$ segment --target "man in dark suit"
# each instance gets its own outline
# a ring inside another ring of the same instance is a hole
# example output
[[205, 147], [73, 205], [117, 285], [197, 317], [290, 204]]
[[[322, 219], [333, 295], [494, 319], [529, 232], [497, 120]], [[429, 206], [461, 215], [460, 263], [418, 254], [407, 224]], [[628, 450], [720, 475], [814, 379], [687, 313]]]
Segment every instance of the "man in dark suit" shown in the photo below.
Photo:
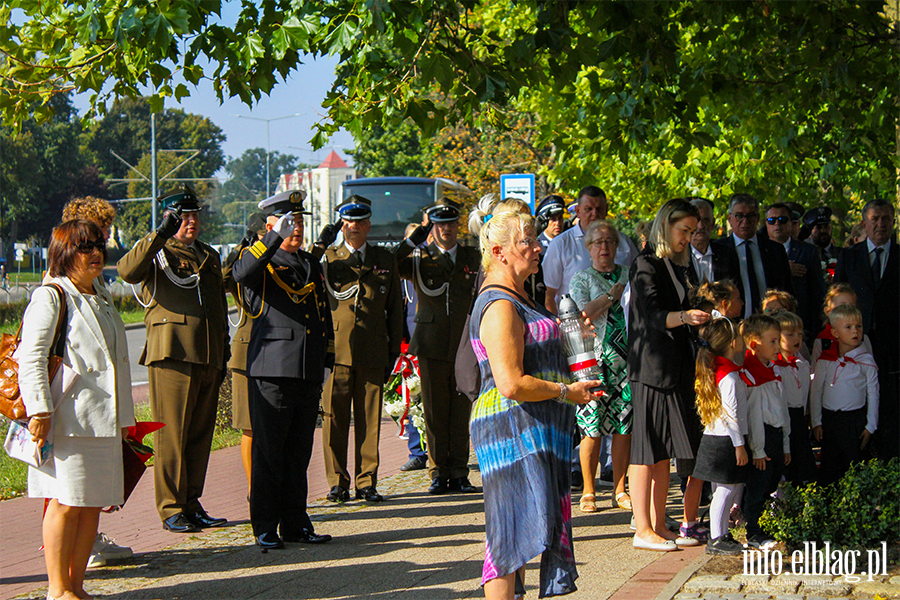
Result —
[[259, 208], [265, 212], [267, 233], [243, 252], [233, 267], [235, 281], [240, 285], [253, 321], [247, 356], [249, 404], [252, 427], [252, 467], [250, 501], [251, 521], [256, 542], [265, 549], [284, 548], [284, 542], [321, 543], [329, 541], [332, 536], [316, 534], [307, 512], [307, 471], [312, 452], [319, 403], [323, 382], [334, 366], [334, 342], [332, 322], [320, 264], [312, 255], [301, 250], [303, 235], [303, 191], [287, 191], [260, 202]]
[[900, 336], [900, 312], [897, 307], [900, 296], [900, 249], [894, 239], [894, 206], [882, 198], [867, 202], [863, 210], [863, 223], [868, 239], [842, 251], [838, 259], [834, 278], [836, 282], [848, 282], [857, 294], [859, 308], [862, 313], [864, 330], [871, 340], [875, 360], [879, 370], [880, 400], [878, 426], [875, 436], [875, 450], [880, 457], [888, 458], [900, 455], [900, 353], [896, 350]]
[[691, 263], [687, 271], [689, 283], [695, 288], [704, 282], [728, 280], [738, 282], [739, 268], [737, 255], [733, 249], [724, 245], [712, 245], [710, 237], [715, 228], [714, 206], [712, 202], [704, 198], [690, 198], [691, 204], [698, 209], [700, 216], [697, 228], [692, 236], [691, 243]]
[[759, 201], [749, 194], [734, 194], [729, 203], [728, 221], [733, 234], [712, 243], [728, 247], [737, 252], [739, 267], [739, 278], [737, 282], [744, 306], [744, 318], [760, 310], [761, 299], [767, 289], [779, 289], [793, 294], [790, 267], [785, 250], [782, 245], [757, 235], [756, 230], [759, 219]]
[[[468, 480], [469, 436], [468, 427], [471, 403], [457, 388], [454, 368], [456, 352], [472, 299], [473, 289], [482, 256], [475, 247], [464, 247], [457, 243], [461, 205], [449, 199], [441, 199], [425, 211], [430, 225], [417, 227], [406, 242], [400, 244], [395, 252], [401, 277], [411, 280], [415, 286], [418, 300], [414, 330], [409, 351], [418, 357], [421, 377], [430, 473], [432, 480], [429, 493], [438, 494], [454, 491], [469, 493], [478, 491]], [[434, 241], [422, 250], [416, 247], [426, 239], [432, 225]]]
[[793, 229], [792, 212], [789, 206], [783, 203], [775, 203], [766, 210], [766, 228], [769, 239], [783, 245], [787, 254], [791, 271], [794, 294], [798, 308], [798, 315], [803, 321], [807, 340], [811, 342], [819, 331], [821, 326], [819, 315], [821, 310], [825, 292], [824, 281], [821, 271], [821, 266], [817, 252], [812, 245], [799, 242], [791, 237]]

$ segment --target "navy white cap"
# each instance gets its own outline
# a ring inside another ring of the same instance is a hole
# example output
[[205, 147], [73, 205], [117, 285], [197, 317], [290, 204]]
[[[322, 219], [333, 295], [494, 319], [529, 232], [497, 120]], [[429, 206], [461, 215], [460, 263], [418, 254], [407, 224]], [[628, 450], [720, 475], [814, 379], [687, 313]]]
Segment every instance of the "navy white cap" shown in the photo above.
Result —
[[371, 201], [367, 198], [354, 194], [344, 200], [345, 201], [335, 208], [343, 220], [353, 221], [362, 220], [370, 218], [372, 214]]
[[172, 210], [183, 212], [197, 212], [201, 210], [201, 206], [193, 189], [185, 183], [161, 195], [158, 199], [163, 211]]
[[424, 210], [426, 214], [432, 223], [441, 223], [457, 221], [460, 219], [460, 212], [461, 204], [448, 198], [441, 198]]
[[289, 190], [279, 193], [259, 202], [258, 208], [264, 212], [266, 216], [277, 216], [279, 217], [290, 214], [312, 214], [303, 210], [303, 202], [307, 193], [303, 190]]
[[805, 213], [802, 220], [803, 224], [809, 227], [814, 227], [820, 224], [827, 224], [831, 222], [832, 212], [831, 208], [823, 206], [811, 209]]
[[536, 212], [537, 215], [544, 215], [549, 217], [561, 214], [565, 211], [565, 203], [563, 197], [556, 195], [548, 195], [539, 202]]

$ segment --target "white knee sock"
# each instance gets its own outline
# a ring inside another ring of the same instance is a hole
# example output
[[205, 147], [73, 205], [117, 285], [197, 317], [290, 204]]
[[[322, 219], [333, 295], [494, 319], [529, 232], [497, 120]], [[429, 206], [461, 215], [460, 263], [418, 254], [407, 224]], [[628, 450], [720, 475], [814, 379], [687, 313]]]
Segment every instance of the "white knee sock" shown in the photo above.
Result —
[[728, 527], [731, 508], [737, 498], [739, 498], [744, 484], [724, 484], [712, 483], [713, 495], [710, 507], [709, 520], [710, 518], [710, 537], [714, 539], [718, 538], [730, 531]]

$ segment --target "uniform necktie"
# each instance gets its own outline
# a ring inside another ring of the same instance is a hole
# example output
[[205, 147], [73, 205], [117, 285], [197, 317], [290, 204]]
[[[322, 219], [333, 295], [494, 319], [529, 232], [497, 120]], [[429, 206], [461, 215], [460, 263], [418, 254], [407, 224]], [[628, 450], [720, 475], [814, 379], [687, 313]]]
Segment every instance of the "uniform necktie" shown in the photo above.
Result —
[[360, 268], [363, 264], [363, 259], [362, 254], [360, 250], [355, 250], [354, 255], [356, 262], [356, 266]]
[[750, 240], [746, 240], [742, 243], [745, 247], [747, 269], [751, 298], [751, 313], [759, 309], [760, 305], [759, 283], [757, 279], [757, 275], [755, 269], [755, 263], [752, 251], [752, 245]]
[[454, 262], [452, 257], [450, 253], [446, 251], [443, 255], [445, 261], [445, 265], [446, 265], [448, 269], [452, 270], [454, 266]]
[[885, 248], [879, 247], [875, 247], [874, 252], [875, 256], [871, 266], [871, 271], [873, 280], [876, 288], [880, 282], [882, 270], [881, 256]]

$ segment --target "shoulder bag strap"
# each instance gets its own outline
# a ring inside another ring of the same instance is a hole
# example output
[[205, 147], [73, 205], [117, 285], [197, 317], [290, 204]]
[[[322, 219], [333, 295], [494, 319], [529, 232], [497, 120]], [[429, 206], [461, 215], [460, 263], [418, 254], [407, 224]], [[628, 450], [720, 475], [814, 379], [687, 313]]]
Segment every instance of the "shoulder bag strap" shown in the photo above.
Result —
[[514, 296], [521, 302], [526, 305], [531, 307], [532, 303], [524, 298], [515, 291], [505, 286], [497, 284], [489, 284], [481, 289], [482, 292], [488, 289], [500, 289]]
[[54, 288], [59, 295], [60, 299], [61, 307], [58, 317], [57, 324], [54, 336], [54, 342], [52, 346], [52, 354], [57, 356], [62, 357], [64, 353], [65, 343], [64, 326], [67, 319], [67, 302], [66, 293], [59, 284], [49, 282], [46, 286]]

